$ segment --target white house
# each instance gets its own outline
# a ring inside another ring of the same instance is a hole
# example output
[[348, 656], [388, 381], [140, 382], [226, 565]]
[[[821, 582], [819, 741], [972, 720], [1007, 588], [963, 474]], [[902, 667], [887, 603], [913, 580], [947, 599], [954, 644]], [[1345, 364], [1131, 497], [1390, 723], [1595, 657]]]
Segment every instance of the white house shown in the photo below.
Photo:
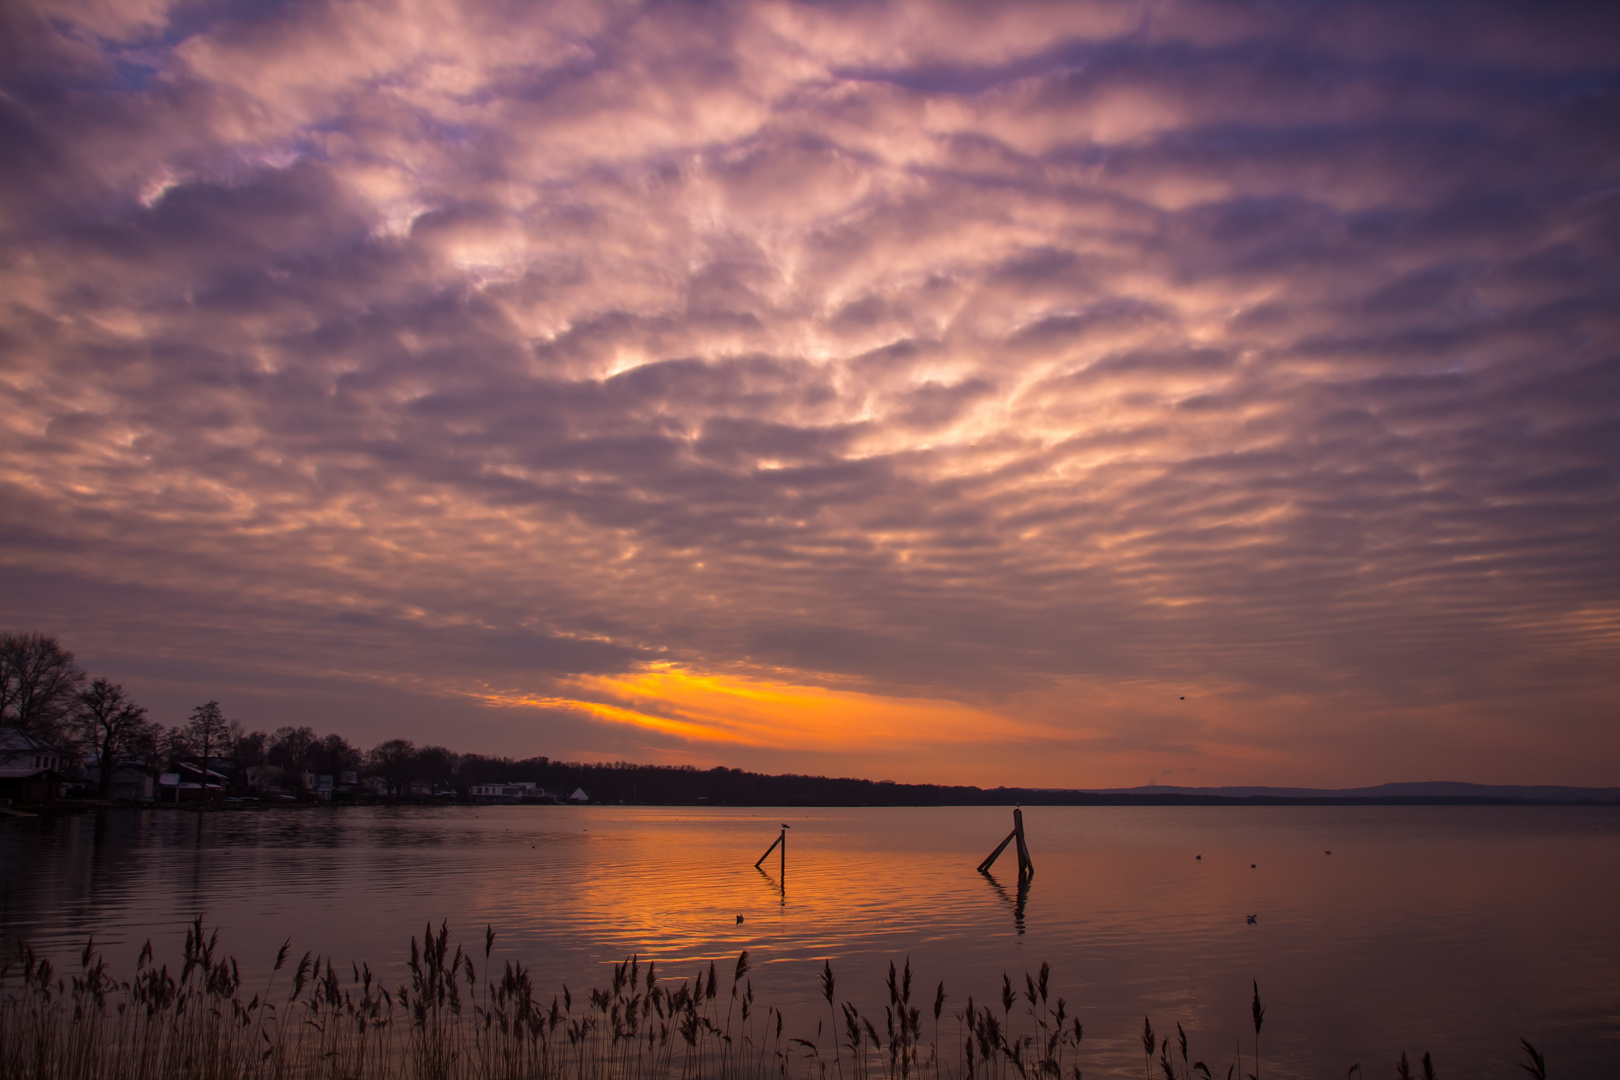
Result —
[[485, 803], [514, 803], [527, 799], [541, 799], [550, 797], [535, 782], [518, 782], [492, 783], [472, 785], [469, 790], [470, 797], [475, 801]]
[[571, 802], [581, 803], [589, 801], [589, 796], [582, 787], [578, 788], [568, 797]]

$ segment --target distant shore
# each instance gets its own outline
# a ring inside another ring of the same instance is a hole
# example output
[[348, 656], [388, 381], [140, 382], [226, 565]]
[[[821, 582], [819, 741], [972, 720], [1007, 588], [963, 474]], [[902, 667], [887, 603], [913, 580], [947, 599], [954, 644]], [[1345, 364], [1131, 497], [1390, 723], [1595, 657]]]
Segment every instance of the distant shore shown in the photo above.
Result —
[[[1072, 791], [1033, 791], [1017, 793], [994, 790], [983, 792], [984, 798], [946, 801], [816, 802], [761, 801], [731, 802], [702, 799], [691, 801], [596, 801], [571, 804], [586, 807], [623, 806], [670, 806], [742, 808], [832, 808], [958, 806], [1076, 806], [1119, 807], [1183, 806], [1216, 807], [1317, 806], [1419, 807], [1427, 806], [1578, 807], [1620, 806], [1620, 793], [1609, 797], [1538, 798], [1482, 795], [1300, 796], [1123, 793]], [[99, 810], [224, 811], [312, 810], [364, 806], [420, 807], [528, 806], [538, 808], [560, 805], [553, 802], [484, 802], [458, 797], [431, 798], [371, 798], [352, 800], [222, 800], [214, 802], [103, 802], [92, 800], [59, 800], [50, 804], [0, 808], [0, 816], [13, 818], [91, 812]]]

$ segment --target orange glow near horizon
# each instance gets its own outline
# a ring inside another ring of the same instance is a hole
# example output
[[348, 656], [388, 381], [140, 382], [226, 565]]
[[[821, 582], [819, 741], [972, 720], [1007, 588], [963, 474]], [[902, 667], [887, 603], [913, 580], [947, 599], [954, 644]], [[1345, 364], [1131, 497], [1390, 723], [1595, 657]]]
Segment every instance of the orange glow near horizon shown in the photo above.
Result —
[[638, 726], [702, 743], [779, 749], [840, 750], [863, 744], [879, 751], [924, 743], [968, 744], [993, 738], [1039, 737], [1056, 733], [998, 713], [955, 702], [924, 698], [906, 698], [728, 674], [693, 672], [668, 664], [621, 676], [578, 676], [566, 681], [578, 696], [489, 693], [476, 696], [496, 707], [579, 710], [601, 720]]

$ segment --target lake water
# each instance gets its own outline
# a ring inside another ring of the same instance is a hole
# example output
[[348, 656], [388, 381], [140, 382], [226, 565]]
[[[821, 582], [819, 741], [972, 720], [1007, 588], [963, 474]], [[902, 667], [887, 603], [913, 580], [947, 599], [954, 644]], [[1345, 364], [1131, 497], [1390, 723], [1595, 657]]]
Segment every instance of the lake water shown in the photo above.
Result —
[[[1397, 1054], [1432, 1052], [1441, 1078], [1517, 1076], [1521, 1034], [1544, 1050], [1554, 1076], [1620, 1074], [1620, 808], [1436, 807], [1032, 807], [1025, 816], [1036, 876], [1021, 900], [1009, 848], [991, 881], [973, 869], [1010, 829], [1010, 810], [985, 808], [721, 809], [615, 807], [291, 808], [217, 814], [132, 810], [54, 819], [0, 819], [0, 941], [10, 957], [19, 938], [67, 960], [90, 935], [125, 974], [148, 937], [162, 959], [177, 957], [186, 922], [199, 913], [251, 977], [266, 973], [282, 941], [403, 980], [410, 936], [447, 919], [454, 938], [481, 950], [485, 924], [496, 928], [495, 959], [515, 958], [535, 971], [539, 986], [604, 986], [612, 962], [636, 953], [676, 979], [716, 960], [724, 973], [747, 948], [759, 1005], [775, 1004], [810, 1037], [827, 1010], [816, 985], [823, 959], [832, 959], [839, 997], [882, 1015], [888, 962], [911, 960], [926, 1009], [943, 979], [951, 1010], [998, 997], [1003, 972], [1015, 981], [1049, 961], [1054, 986], [1086, 1024], [1082, 1066], [1091, 1075], [1141, 1076], [1143, 1015], [1162, 1033], [1185, 1027], [1193, 1054], [1223, 1077], [1238, 1044], [1252, 1051], [1251, 982], [1257, 980], [1266, 1009], [1261, 1058], [1268, 1076], [1391, 1075]], [[752, 867], [784, 822], [790, 825], [785, 884], [774, 853], [762, 873]]]

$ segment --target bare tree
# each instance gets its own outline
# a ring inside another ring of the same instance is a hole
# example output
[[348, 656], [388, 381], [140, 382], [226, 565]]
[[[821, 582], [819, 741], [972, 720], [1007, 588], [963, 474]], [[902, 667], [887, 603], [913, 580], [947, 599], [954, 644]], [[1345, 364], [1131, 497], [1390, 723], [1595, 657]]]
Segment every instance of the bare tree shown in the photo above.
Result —
[[99, 758], [99, 799], [109, 800], [114, 771], [120, 760], [135, 752], [148, 737], [145, 708], [130, 701], [121, 686], [103, 678], [97, 678], [78, 694], [79, 710], [78, 716], [85, 743], [96, 748]]
[[368, 762], [370, 769], [384, 780], [392, 796], [408, 792], [410, 783], [415, 777], [417, 754], [413, 743], [403, 739], [393, 739], [380, 744], [370, 752]]
[[77, 708], [77, 695], [86, 675], [76, 664], [73, 653], [63, 648], [55, 637], [38, 633], [0, 634], [0, 724], [16, 727], [32, 737], [54, 742], [61, 740]]
[[192, 752], [200, 757], [202, 769], [202, 793], [205, 801], [208, 795], [207, 780], [210, 758], [217, 758], [223, 761], [231, 742], [229, 725], [216, 699], [194, 708], [189, 718], [187, 728]]

